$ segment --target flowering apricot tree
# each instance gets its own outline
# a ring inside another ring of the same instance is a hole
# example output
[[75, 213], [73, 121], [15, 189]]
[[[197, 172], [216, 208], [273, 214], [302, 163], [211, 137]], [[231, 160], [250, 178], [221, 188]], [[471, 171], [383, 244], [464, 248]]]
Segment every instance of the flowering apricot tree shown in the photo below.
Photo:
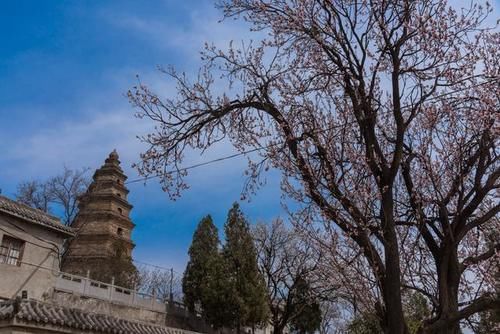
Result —
[[[500, 93], [500, 34], [493, 29], [482, 28], [491, 6], [474, 3], [463, 9], [452, 8], [443, 0], [225, 0], [218, 3], [226, 17], [241, 17], [250, 23], [262, 41], [222, 51], [208, 45], [203, 55], [204, 63], [195, 82], [172, 69], [165, 71], [178, 83], [177, 98], [162, 98], [142, 84], [129, 91], [129, 98], [138, 111], [138, 116], [152, 119], [157, 125], [156, 131], [142, 138], [150, 145], [137, 166], [142, 175], [158, 175], [165, 190], [174, 198], [186, 185], [182, 162], [186, 149], [206, 150], [218, 141], [229, 140], [240, 152], [257, 151], [259, 156], [249, 155], [249, 176], [255, 180], [269, 167], [282, 171], [282, 192], [303, 204], [301, 224], [318, 246], [330, 250], [333, 257], [343, 255], [346, 263], [362, 263], [365, 273], [359, 276], [361, 291], [351, 290], [352, 295], [369, 294], [381, 325], [386, 333], [407, 333], [403, 304], [404, 291], [409, 289], [420, 292], [432, 306], [432, 315], [419, 327], [421, 333], [459, 333], [459, 322], [472, 318], [477, 312], [498, 308], [500, 303], [492, 269], [499, 261], [499, 186], [500, 166], [498, 153]], [[225, 84], [225, 93], [218, 94], [214, 88]], [[257, 180], [246, 189], [251, 192], [258, 186]], [[348, 261], [352, 253], [357, 261]]]

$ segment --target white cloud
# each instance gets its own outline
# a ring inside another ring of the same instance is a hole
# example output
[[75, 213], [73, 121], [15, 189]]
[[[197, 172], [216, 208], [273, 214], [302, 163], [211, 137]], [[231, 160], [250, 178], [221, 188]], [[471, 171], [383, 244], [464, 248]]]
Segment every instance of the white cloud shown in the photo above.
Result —
[[106, 12], [101, 13], [101, 16], [116, 28], [127, 30], [135, 33], [142, 38], [149, 41], [154, 48], [161, 48], [171, 51], [181, 51], [190, 61], [199, 60], [199, 53], [206, 42], [223, 49], [227, 47], [231, 41], [248, 40], [255, 37], [255, 33], [250, 32], [249, 25], [241, 21], [236, 21], [228, 20], [224, 22], [219, 22], [222, 18], [222, 14], [212, 6], [205, 4], [201, 6], [197, 6], [185, 17], [186, 21], [183, 25], [171, 22], [167, 20], [153, 19], [128, 13], [124, 14], [120, 14], [114, 13], [110, 15]]
[[[124, 152], [136, 152], [140, 149], [140, 145], [134, 136], [145, 129], [145, 123], [134, 119], [130, 110], [117, 110], [113, 111], [92, 113], [91, 118], [74, 120], [58, 124], [55, 119], [54, 126], [47, 129], [42, 129], [25, 137], [20, 139], [5, 149], [4, 158], [20, 162], [11, 167], [16, 173], [37, 177], [45, 175], [60, 169], [63, 164], [73, 167], [77, 167], [95, 164], [98, 157], [103, 157], [114, 148]], [[126, 159], [130, 158], [127, 153]]]

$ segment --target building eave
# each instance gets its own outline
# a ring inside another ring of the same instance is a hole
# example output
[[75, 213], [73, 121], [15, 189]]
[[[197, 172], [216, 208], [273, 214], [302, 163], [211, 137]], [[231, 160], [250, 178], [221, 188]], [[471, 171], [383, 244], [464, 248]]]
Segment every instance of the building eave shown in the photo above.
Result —
[[71, 237], [75, 235], [75, 230], [70, 227], [61, 224], [59, 219], [40, 210], [32, 208], [28, 206], [0, 195], [0, 213], [16, 218], [22, 221], [30, 223], [50, 230], [67, 237]]

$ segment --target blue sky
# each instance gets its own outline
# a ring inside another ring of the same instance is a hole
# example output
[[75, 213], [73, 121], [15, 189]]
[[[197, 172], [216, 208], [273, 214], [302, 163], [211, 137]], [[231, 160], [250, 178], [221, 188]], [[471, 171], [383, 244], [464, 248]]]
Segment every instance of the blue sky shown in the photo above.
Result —
[[[12, 197], [19, 182], [29, 179], [44, 179], [61, 171], [64, 165], [73, 168], [87, 167], [98, 168], [109, 152], [117, 148], [125, 171], [131, 180], [139, 176], [129, 166], [137, 160], [143, 145], [134, 136], [144, 133], [151, 127], [151, 123], [133, 118], [134, 112], [124, 95], [128, 89], [136, 83], [136, 74], [165, 95], [174, 94], [172, 83], [157, 71], [157, 65], [173, 65], [186, 72], [195, 71], [199, 64], [199, 53], [205, 41], [211, 41], [220, 46], [227, 45], [231, 39], [238, 40], [248, 38], [248, 28], [240, 23], [217, 23], [222, 16], [213, 6], [213, 2], [200, 0], [182, 1], [143, 1], [93, 1], [19, 0], [2, 3], [0, 18], [0, 184], [3, 194]], [[177, 201], [171, 202], [153, 179], [145, 186], [141, 183], [131, 184], [129, 201], [135, 206], [131, 216], [137, 225], [132, 237], [137, 245], [133, 256], [138, 260], [183, 271], [193, 231], [200, 218], [210, 213], [221, 229], [232, 202], [239, 199], [244, 180], [242, 173], [246, 163], [244, 158], [193, 170], [188, 180], [192, 187]], [[278, 178], [270, 176], [268, 185], [249, 203], [242, 203], [243, 209], [252, 222], [271, 219], [282, 213]], [[206, 160], [233, 152], [230, 146], [222, 145], [203, 157], [192, 156], [191, 161]]]

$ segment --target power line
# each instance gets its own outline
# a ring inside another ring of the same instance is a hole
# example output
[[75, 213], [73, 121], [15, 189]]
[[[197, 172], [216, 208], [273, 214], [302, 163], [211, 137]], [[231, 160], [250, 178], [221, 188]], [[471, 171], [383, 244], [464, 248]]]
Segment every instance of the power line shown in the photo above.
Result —
[[[254, 152], [271, 147], [273, 145], [268, 145], [270, 146], [259, 147], [261, 148], [256, 148], [246, 151], [241, 152], [226, 156], [220, 157], [215, 159], [200, 163], [192, 165], [176, 170], [171, 171], [166, 173], [167, 174], [177, 173], [193, 169], [214, 163], [234, 158]], [[145, 181], [149, 179], [157, 178], [159, 176], [150, 176], [152, 177], [147, 177], [136, 179], [135, 179], [124, 183], [126, 184], [137, 183], [135, 182]]]
[[152, 267], [166, 271], [172, 272], [176, 274], [181, 274], [181, 273], [173, 269], [173, 267], [169, 268], [153, 264], [134, 259], [133, 262], [136, 263]]
[[[191, 165], [186, 167], [175, 170], [168, 171], [164, 174], [174, 174], [208, 165], [242, 156], [261, 150], [270, 148], [281, 143], [278, 143], [273, 144], [248, 150], [233, 154], [217, 158], [200, 163]], [[442, 97], [449, 95], [469, 89], [474, 88], [490, 83], [500, 80], [500, 77], [496, 77], [489, 80], [484, 81], [476, 84], [452, 91], [447, 92], [430, 98], [423, 102], [431, 102]], [[153, 175], [155, 176], [151, 176], [135, 179], [124, 183], [126, 184], [130, 184], [157, 178], [161, 175]], [[317, 133], [325, 132], [331, 130], [336, 127], [330, 127], [332, 128], [320, 129]], [[412, 107], [411, 105], [406, 105], [401, 107], [401, 109]]]

